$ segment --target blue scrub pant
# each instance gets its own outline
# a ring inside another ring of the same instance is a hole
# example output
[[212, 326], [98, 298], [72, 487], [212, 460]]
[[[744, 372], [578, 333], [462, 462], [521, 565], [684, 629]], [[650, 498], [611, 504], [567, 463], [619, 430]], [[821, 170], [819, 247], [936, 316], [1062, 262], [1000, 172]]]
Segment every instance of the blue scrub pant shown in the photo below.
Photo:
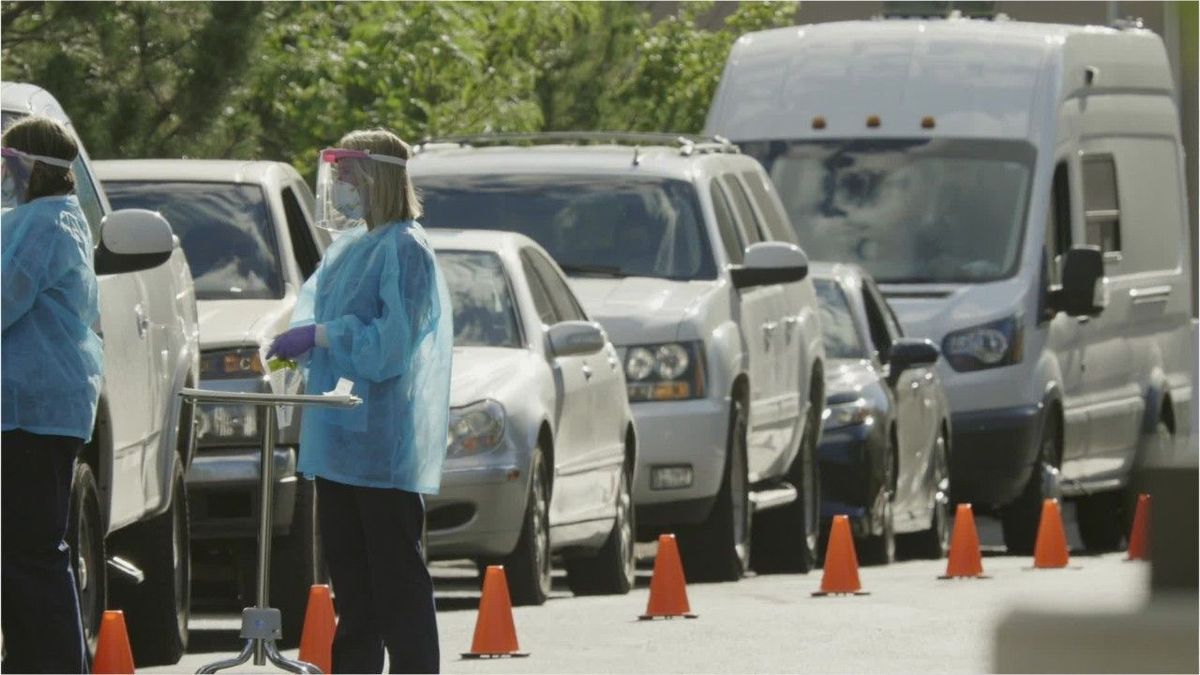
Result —
[[436, 673], [441, 665], [432, 582], [419, 547], [425, 514], [421, 495], [407, 491], [353, 486], [317, 478], [317, 510], [324, 554], [331, 578], [339, 617], [332, 650], [332, 664], [334, 673], [382, 673], [385, 645], [391, 673]]
[[5, 673], [88, 673], [77, 591], [70, 565], [70, 550], [65, 542], [74, 465], [84, 442], [78, 438], [41, 435], [13, 429], [0, 435], [0, 527], [0, 567], [3, 573], [0, 588], [0, 610], [5, 652], [1, 669]]

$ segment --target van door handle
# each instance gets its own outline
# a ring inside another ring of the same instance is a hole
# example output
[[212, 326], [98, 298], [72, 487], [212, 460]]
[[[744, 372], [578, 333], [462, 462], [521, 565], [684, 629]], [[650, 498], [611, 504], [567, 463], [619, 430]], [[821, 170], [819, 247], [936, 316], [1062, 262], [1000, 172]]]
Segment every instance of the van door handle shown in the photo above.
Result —
[[1166, 302], [1172, 291], [1171, 286], [1167, 285], [1130, 289], [1129, 295], [1134, 304], [1142, 304], [1152, 302]]

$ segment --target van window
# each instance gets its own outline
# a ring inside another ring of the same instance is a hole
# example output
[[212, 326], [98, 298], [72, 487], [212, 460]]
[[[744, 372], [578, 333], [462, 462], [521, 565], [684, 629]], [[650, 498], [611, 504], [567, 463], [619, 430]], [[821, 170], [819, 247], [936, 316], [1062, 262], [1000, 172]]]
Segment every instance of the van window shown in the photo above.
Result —
[[746, 241], [748, 246], [762, 241], [761, 227], [743, 187], [733, 174], [727, 174], [721, 178], [721, 182], [725, 186], [732, 203]]
[[316, 269], [321, 256], [312, 237], [307, 219], [291, 187], [285, 187], [281, 195], [294, 255], [298, 266], [304, 279], [308, 279]]
[[559, 319], [551, 302], [548, 294], [538, 273], [534, 267], [529, 251], [526, 249], [521, 252], [522, 267], [541, 323], [547, 326], [551, 326], [558, 323]]
[[1052, 191], [1046, 219], [1045, 247], [1050, 276], [1048, 282], [1053, 285], [1061, 284], [1061, 272], [1062, 258], [1072, 246], [1070, 190], [1068, 167], [1065, 162], [1060, 162], [1056, 168], [1053, 180]]
[[1086, 227], [1086, 240], [1089, 245], [1099, 246], [1105, 254], [1121, 252], [1120, 213], [1116, 169], [1113, 155], [1086, 155], [1082, 161], [1082, 169]]
[[732, 264], [742, 264], [744, 255], [744, 240], [734, 221], [730, 207], [723, 188], [719, 184], [715, 177], [710, 183], [710, 191], [719, 232], [729, 260]]
[[[1115, 161], [1118, 174], [1115, 178], [1119, 188], [1118, 217], [1115, 218], [1121, 258], [1119, 263], [1109, 262], [1109, 274], [1130, 274], [1176, 270], [1186, 250], [1187, 237], [1185, 184], [1180, 177], [1179, 145], [1170, 137], [1130, 137], [1097, 139], [1099, 156]], [[1084, 159], [1088, 158], [1093, 148], [1085, 148]], [[1109, 173], [1105, 179], [1111, 182], [1114, 177]], [[1089, 228], [1094, 223], [1089, 219]]]
[[746, 171], [741, 174], [763, 215], [765, 227], [770, 234], [772, 240], [790, 243], [797, 243], [795, 233], [776, 200], [771, 198], [770, 192], [771, 188], [767, 177], [762, 172]]

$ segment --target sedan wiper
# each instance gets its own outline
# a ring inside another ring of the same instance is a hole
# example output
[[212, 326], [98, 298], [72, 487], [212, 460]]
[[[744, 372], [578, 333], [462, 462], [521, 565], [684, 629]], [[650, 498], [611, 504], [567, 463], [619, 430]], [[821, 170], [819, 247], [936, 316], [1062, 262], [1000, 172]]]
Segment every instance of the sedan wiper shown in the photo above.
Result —
[[617, 278], [623, 278], [629, 275], [616, 266], [596, 265], [564, 264], [559, 265], [565, 273], [570, 274], [596, 275]]

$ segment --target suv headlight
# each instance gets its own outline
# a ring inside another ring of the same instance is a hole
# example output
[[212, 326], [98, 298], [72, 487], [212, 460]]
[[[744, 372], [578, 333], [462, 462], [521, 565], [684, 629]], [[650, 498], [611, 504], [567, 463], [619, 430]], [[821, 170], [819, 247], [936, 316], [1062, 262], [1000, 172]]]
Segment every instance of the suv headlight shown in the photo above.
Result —
[[488, 399], [450, 410], [450, 414], [447, 456], [469, 456], [489, 451], [499, 446], [503, 438], [506, 414], [503, 406], [497, 401]]
[[951, 367], [960, 372], [980, 370], [1011, 365], [1020, 362], [1023, 356], [1023, 323], [1017, 315], [1008, 318], [948, 334], [943, 340], [943, 353]]
[[239, 348], [241, 349], [213, 351], [202, 353], [200, 361], [201, 378], [213, 380], [220, 379], [259, 378], [265, 373], [256, 348]]
[[860, 398], [853, 401], [829, 405], [822, 413], [822, 422], [824, 430], [829, 430], [852, 426], [867, 424], [873, 424], [874, 420], [871, 410], [866, 400]]
[[705, 392], [703, 353], [702, 343], [697, 342], [674, 342], [657, 344], [629, 346], [625, 351], [624, 362], [628, 395], [630, 402], [693, 399], [703, 397]]

